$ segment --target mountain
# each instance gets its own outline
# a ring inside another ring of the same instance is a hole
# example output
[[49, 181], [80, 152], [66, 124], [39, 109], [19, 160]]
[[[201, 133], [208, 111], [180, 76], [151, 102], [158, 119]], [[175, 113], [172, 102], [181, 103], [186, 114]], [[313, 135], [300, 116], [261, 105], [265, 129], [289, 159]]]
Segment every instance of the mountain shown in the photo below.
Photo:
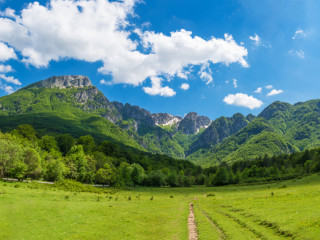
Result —
[[52, 134], [69, 133], [77, 137], [89, 134], [100, 140], [109, 140], [127, 146], [139, 149], [144, 150], [126, 131], [113, 123], [121, 120], [121, 115], [113, 105], [97, 88], [93, 86], [88, 78], [81, 76], [64, 76], [60, 77], [52, 77], [46, 80], [38, 82], [21, 89], [13, 94], [6, 96], [0, 98], [0, 125], [2, 131], [9, 131], [21, 124], [31, 124], [40, 132]]
[[314, 100], [293, 104], [276, 101], [265, 108], [257, 117], [251, 114], [246, 116], [237, 113], [230, 117], [219, 117], [213, 121], [194, 112], [190, 112], [183, 117], [170, 115], [169, 113], [152, 113], [138, 106], [133, 106], [127, 103], [111, 102], [95, 87], [87, 77], [74, 75], [68, 76], [54, 76], [27, 86], [12, 94], [0, 98], [0, 131], [10, 131], [19, 125], [27, 123], [33, 125], [40, 134], [52, 134], [69, 133], [76, 137], [90, 134], [99, 141], [108, 140], [123, 146], [183, 159], [185, 158], [199, 165], [208, 166], [223, 162], [231, 162], [264, 156], [266, 154], [271, 155], [300, 151], [320, 145], [320, 100]]
[[[216, 144], [206, 145], [210, 140], [204, 142], [205, 136], [200, 136], [194, 145], [201, 140], [202, 144], [186, 158], [200, 165], [211, 165], [220, 162], [231, 162], [241, 160], [253, 159], [257, 157], [261, 157], [267, 154], [271, 156], [283, 153], [287, 153], [299, 151], [315, 147], [320, 146], [320, 100], [309, 100], [311, 101], [297, 103], [293, 105], [283, 102], [276, 101], [265, 108], [253, 121], [236, 133], [226, 138], [220, 143]], [[207, 134], [214, 126], [211, 125], [203, 134]]]
[[194, 112], [189, 112], [179, 123], [178, 130], [182, 131], [183, 133], [188, 135], [195, 134], [199, 132], [201, 128], [206, 128], [210, 125], [211, 121], [208, 117], [202, 116], [198, 116], [198, 114]]
[[[207, 126], [211, 121], [206, 117], [199, 117], [195, 113], [189, 114], [184, 118], [177, 116], [173, 116], [167, 113], [158, 113], [152, 114], [148, 111], [137, 106], [133, 106], [127, 103], [111, 102], [95, 87], [87, 77], [74, 75], [66, 76], [54, 76], [42, 81], [29, 85], [10, 95], [0, 98], [0, 129], [3, 131], [9, 131], [15, 128], [20, 124], [28, 123], [34, 126], [39, 132], [52, 134], [69, 133], [76, 137], [83, 135], [89, 134], [100, 140], [105, 139], [125, 145], [154, 153], [166, 154], [173, 157], [180, 158], [185, 158], [185, 154], [184, 149], [179, 142], [174, 136], [179, 131], [190, 134], [201, 131], [199, 130]], [[182, 121], [181, 130], [177, 129]], [[196, 116], [191, 120], [189, 116]]]
[[248, 125], [249, 122], [246, 117], [239, 113], [238, 113], [233, 115], [233, 116], [229, 118], [225, 117], [221, 117], [217, 119], [201, 134], [197, 140], [192, 143], [188, 151], [190, 153], [191, 153], [199, 149], [209, 148], [214, 146], [218, 144], [224, 140], [227, 137], [235, 133], [236, 133], [243, 128]]

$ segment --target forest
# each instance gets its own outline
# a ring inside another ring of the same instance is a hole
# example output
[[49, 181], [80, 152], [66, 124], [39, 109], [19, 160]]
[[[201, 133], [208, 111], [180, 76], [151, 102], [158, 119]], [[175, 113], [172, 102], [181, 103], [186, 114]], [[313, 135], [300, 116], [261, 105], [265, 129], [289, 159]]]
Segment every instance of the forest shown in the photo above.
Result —
[[107, 141], [98, 142], [90, 135], [74, 138], [70, 134], [46, 135], [41, 136], [31, 125], [24, 124], [9, 133], [0, 133], [0, 178], [28, 179], [52, 181], [62, 181], [66, 179], [70, 179], [89, 184], [93, 183], [117, 187], [150, 186], [163, 187], [167, 186], [178, 187], [196, 185], [217, 186], [241, 183], [268, 182], [296, 178], [320, 171], [320, 148], [315, 148], [299, 152], [270, 156], [266, 155], [252, 160], [233, 161], [233, 163], [221, 163], [204, 169], [186, 160], [178, 160], [165, 155], [153, 154], [132, 148], [123, 146]]

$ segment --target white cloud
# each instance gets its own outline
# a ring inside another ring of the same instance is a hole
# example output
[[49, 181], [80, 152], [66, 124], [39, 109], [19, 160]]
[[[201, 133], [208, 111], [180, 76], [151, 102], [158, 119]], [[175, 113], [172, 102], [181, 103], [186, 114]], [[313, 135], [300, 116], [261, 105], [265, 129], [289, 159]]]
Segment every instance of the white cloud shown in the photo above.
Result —
[[299, 30], [296, 30], [294, 36], [291, 38], [294, 39], [301, 37], [305, 37], [306, 36], [305, 32], [301, 29], [297, 29]]
[[100, 79], [100, 84], [109, 86], [113, 84], [112, 83], [111, 81], [105, 81], [103, 78], [101, 81]]
[[[75, 59], [90, 62], [102, 61], [103, 65], [99, 70], [100, 73], [111, 75], [113, 83], [131, 84], [135, 86], [141, 85], [148, 78], [164, 76], [172, 77], [176, 75], [186, 77], [182, 70], [193, 65], [199, 65], [221, 63], [228, 65], [232, 63], [239, 63], [244, 67], [249, 67], [245, 59], [248, 53], [246, 48], [236, 43], [231, 35], [225, 34], [224, 38], [211, 38], [207, 40], [201, 38], [184, 29], [172, 32], [168, 35], [137, 29], [135, 31], [127, 30], [133, 27], [128, 21], [127, 17], [133, 13], [134, 6], [139, 0], [108, 1], [104, 0], [51, 0], [45, 7], [37, 2], [29, 4], [16, 19], [0, 18], [0, 40], [7, 43], [22, 54], [24, 63], [40, 67], [47, 67], [51, 60], [57, 61], [64, 59]], [[210, 82], [210, 71], [205, 71], [200, 77], [207, 78], [206, 83]], [[134, 32], [137, 34], [138, 38], [134, 40], [130, 39], [130, 35]], [[144, 51], [139, 51], [140, 44], [144, 47]]]
[[177, 77], [181, 78], [182, 79], [188, 79], [188, 75], [192, 74], [191, 73], [191, 70], [190, 69], [188, 70], [183, 69], [177, 72]]
[[226, 80], [225, 83], [228, 84], [229, 82], [229, 80]]
[[268, 85], [264, 88], [268, 89], [272, 89], [274, 87], [272, 85]]
[[261, 38], [256, 34], [253, 35], [255, 36], [249, 36], [249, 39], [253, 41], [255, 42], [253, 43], [257, 46], [260, 46], [261, 44]]
[[15, 10], [10, 8], [6, 8], [5, 11], [0, 11], [0, 16], [2, 16], [12, 18], [16, 18], [17, 16], [15, 14]]
[[[10, 59], [15, 59], [17, 58], [13, 48], [8, 47], [5, 43], [1, 42], [0, 43], [0, 61], [6, 61]], [[0, 33], [1, 31], [1, 23], [0, 25]], [[0, 24], [1, 22], [1, 17], [0, 19]]]
[[235, 88], [239, 87], [238, 86], [237, 84], [238, 80], [234, 79], [233, 80], [234, 89]]
[[14, 92], [15, 92], [15, 91], [12, 86], [9, 86], [5, 84], [4, 85], [0, 84], [0, 89], [5, 91], [6, 93], [10, 94]]
[[230, 94], [223, 99], [224, 102], [230, 105], [234, 105], [244, 107], [246, 107], [252, 110], [256, 108], [260, 108], [263, 103], [261, 100], [257, 99], [252, 96], [248, 96], [247, 94], [239, 93], [235, 94]]
[[143, 87], [144, 92], [150, 95], [158, 95], [166, 97], [171, 97], [177, 94], [176, 93], [173, 89], [172, 89], [167, 86], [166, 87], [162, 87], [161, 85], [162, 79], [158, 77], [151, 77], [150, 80], [151, 78], [152, 87]]
[[271, 96], [276, 95], [283, 93], [283, 90], [279, 89], [279, 90], [274, 89], [268, 93], [267, 96]]
[[188, 90], [190, 86], [189, 85], [188, 83], [184, 83], [179, 87], [184, 90]]
[[10, 65], [6, 65], [0, 64], [0, 73], [6, 73], [14, 71], [12, 67]]
[[207, 85], [211, 83], [212, 81], [213, 83], [212, 70], [211, 71], [210, 67], [209, 63], [204, 63], [206, 64], [202, 64], [200, 71], [199, 70], [198, 74], [200, 78], [201, 79], [206, 82]]
[[261, 93], [262, 91], [262, 87], [259, 87], [253, 92], [257, 93]]
[[5, 76], [4, 74], [0, 74], [0, 79], [2, 79], [7, 82], [10, 83], [17, 85], [22, 85], [22, 84], [19, 80], [14, 78], [15, 77], [9, 76]]

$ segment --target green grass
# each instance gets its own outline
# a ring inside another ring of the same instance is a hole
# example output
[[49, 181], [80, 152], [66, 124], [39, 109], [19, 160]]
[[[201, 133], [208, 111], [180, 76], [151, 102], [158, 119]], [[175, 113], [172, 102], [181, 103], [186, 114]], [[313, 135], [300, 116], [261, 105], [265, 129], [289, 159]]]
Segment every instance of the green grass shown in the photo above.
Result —
[[95, 193], [83, 192], [72, 192], [60, 190], [56, 187], [30, 183], [10, 183], [0, 182], [0, 239], [158, 239], [187, 239], [188, 234], [187, 223], [189, 203], [193, 202], [200, 240], [225, 239], [317, 239], [320, 234], [320, 175], [314, 175], [301, 179], [262, 185], [217, 187], [213, 188], [198, 187], [186, 188], [139, 188], [126, 190]]

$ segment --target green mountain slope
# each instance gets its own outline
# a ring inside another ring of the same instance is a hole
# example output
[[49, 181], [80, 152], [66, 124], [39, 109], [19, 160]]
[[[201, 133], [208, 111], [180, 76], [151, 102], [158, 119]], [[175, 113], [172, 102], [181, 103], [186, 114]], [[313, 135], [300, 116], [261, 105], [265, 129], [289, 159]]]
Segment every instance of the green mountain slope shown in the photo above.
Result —
[[235, 134], [227, 138], [221, 143], [210, 149], [202, 149], [190, 155], [187, 159], [197, 164], [204, 166], [208, 166], [223, 162], [233, 162], [235, 161], [252, 159], [267, 154], [271, 156], [277, 154], [298, 151], [299, 149], [293, 145], [281, 135], [276, 132], [264, 118], [258, 118], [254, 120], [244, 128]]
[[[101, 116], [106, 115], [112, 116], [117, 114], [116, 110], [109, 108], [99, 106], [103, 94], [98, 91], [95, 87], [91, 86], [80, 88], [73, 87], [60, 89], [61, 88], [40, 88], [32, 86], [20, 90], [10, 95], [0, 98], [0, 129], [3, 131], [9, 131], [21, 124], [30, 124], [40, 132], [50, 134], [69, 133], [76, 137], [89, 134], [99, 140], [107, 140], [138, 149], [144, 150], [133, 138], [129, 136], [127, 132]], [[94, 93], [94, 97], [83, 100], [78, 96], [85, 95], [89, 95]]]
[[[225, 139], [217, 145], [209, 147], [204, 146], [197, 151], [191, 154], [188, 159], [200, 165], [211, 165], [220, 162], [230, 162], [251, 159], [267, 154], [271, 156], [283, 153], [288, 153], [307, 149], [320, 146], [320, 100], [311, 100], [309, 101], [292, 105], [291, 104], [277, 101], [271, 104], [267, 107], [259, 114], [257, 119], [252, 122], [235, 134]], [[206, 131], [213, 127], [212, 124]], [[204, 138], [201, 135], [199, 139]]]

